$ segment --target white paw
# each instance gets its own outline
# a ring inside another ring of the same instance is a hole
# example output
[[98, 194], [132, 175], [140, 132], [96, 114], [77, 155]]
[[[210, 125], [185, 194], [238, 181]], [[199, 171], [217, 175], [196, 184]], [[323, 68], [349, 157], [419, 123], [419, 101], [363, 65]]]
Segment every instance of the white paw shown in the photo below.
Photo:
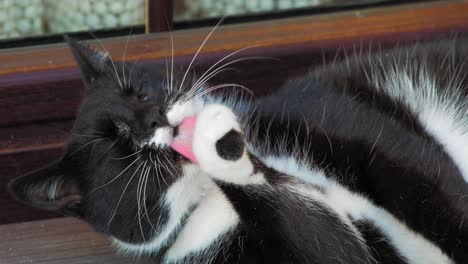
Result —
[[[215, 179], [230, 183], [243, 185], [258, 182], [257, 175], [253, 175], [254, 167], [245, 148], [243, 140], [241, 136], [241, 130], [234, 114], [230, 109], [222, 105], [214, 104], [205, 107], [197, 117], [193, 142], [193, 151], [199, 164], [201, 169], [206, 172]], [[225, 139], [228, 139], [230, 145], [226, 145]]]
[[194, 100], [184, 101], [180, 103], [178, 102], [171, 106], [166, 116], [168, 120], [170, 125], [174, 127], [180, 124], [184, 118], [194, 116], [198, 114], [201, 110], [203, 107], [203, 101], [200, 99], [196, 99]]

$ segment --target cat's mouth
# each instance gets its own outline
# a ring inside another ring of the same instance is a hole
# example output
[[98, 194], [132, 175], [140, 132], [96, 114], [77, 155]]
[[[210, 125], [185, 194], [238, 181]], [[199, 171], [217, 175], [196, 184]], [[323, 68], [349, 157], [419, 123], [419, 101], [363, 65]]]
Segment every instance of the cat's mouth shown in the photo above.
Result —
[[196, 116], [200, 112], [203, 107], [204, 103], [201, 99], [197, 99], [181, 103], [177, 103], [171, 107], [166, 115], [169, 125], [162, 127], [156, 128], [152, 135], [142, 145], [142, 147], [149, 147], [156, 150], [166, 149], [170, 147], [172, 142], [177, 135], [179, 131], [179, 127], [184, 119], [192, 116]]

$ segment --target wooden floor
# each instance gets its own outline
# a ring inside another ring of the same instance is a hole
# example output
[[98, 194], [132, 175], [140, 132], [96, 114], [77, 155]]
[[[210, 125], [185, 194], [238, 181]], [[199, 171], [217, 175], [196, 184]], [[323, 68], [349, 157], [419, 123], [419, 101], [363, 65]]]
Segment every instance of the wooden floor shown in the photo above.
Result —
[[5, 225], [0, 226], [0, 264], [24, 264], [28, 263], [61, 264], [97, 264], [110, 263], [114, 264], [135, 263], [149, 263], [149, 260], [138, 260], [117, 255], [107, 239], [96, 233], [85, 223], [75, 219], [69, 218], [59, 218], [55, 219]]

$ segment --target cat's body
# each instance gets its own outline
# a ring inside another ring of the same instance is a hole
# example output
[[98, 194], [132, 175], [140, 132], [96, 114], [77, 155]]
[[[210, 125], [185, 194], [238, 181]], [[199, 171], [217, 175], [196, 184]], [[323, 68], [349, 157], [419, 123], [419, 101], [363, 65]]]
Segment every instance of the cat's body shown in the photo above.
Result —
[[[80, 65], [88, 90], [74, 128], [74, 133], [62, 162], [12, 182], [12, 188], [19, 198], [38, 206], [72, 212], [83, 217], [98, 230], [111, 236], [118, 248], [128, 253], [153, 255], [157, 263], [468, 263], [468, 211], [466, 207], [468, 194], [468, 65], [468, 39], [402, 48], [373, 55], [356, 55], [336, 64], [326, 65], [303, 77], [288, 81], [281, 89], [269, 96], [252, 101], [233, 96], [185, 96], [190, 89], [176, 89], [183, 77], [160, 84], [165, 75], [153, 75], [126, 87], [115, 76], [130, 76], [131, 70], [113, 71], [107, 58], [72, 42], [71, 46]], [[193, 165], [168, 148], [173, 130], [185, 117], [197, 116], [193, 148], [199, 164]], [[136, 75], [153, 70], [136, 68]]]

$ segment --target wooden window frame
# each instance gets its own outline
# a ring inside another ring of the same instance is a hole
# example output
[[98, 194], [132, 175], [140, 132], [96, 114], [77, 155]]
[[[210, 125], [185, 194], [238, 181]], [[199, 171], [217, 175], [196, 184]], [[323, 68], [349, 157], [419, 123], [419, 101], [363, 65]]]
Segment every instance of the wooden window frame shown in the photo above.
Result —
[[[60, 155], [70, 127], [82, 95], [82, 86], [77, 68], [67, 47], [63, 43], [54, 45], [20, 48], [0, 51], [0, 150], [0, 188], [4, 188], [9, 179], [51, 161]], [[403, 4], [395, 6], [312, 16], [306, 16], [222, 26], [217, 29], [200, 53], [201, 57], [208, 58], [250, 46], [256, 46], [247, 52], [253, 54], [271, 54], [300, 53], [307, 50], [327, 48], [333, 50], [371, 41], [380, 45], [393, 45], [398, 42], [404, 42], [432, 38], [452, 32], [468, 33], [468, 1], [433, 1], [422, 3]], [[138, 60], [142, 62], [157, 61], [163, 62], [171, 56], [171, 45], [170, 34], [166, 32], [148, 35], [139, 35], [130, 38], [125, 60], [130, 61]], [[189, 60], [197, 50], [210, 29], [205, 27], [196, 29], [175, 31], [172, 34], [176, 48], [174, 53], [175, 59], [182, 63]], [[12, 201], [5, 193], [0, 192], [0, 224], [5, 223], [45, 218], [53, 215], [28, 209]], [[123, 54], [127, 41], [127, 36], [101, 40], [102, 44], [112, 55], [114, 60], [123, 60]]]

